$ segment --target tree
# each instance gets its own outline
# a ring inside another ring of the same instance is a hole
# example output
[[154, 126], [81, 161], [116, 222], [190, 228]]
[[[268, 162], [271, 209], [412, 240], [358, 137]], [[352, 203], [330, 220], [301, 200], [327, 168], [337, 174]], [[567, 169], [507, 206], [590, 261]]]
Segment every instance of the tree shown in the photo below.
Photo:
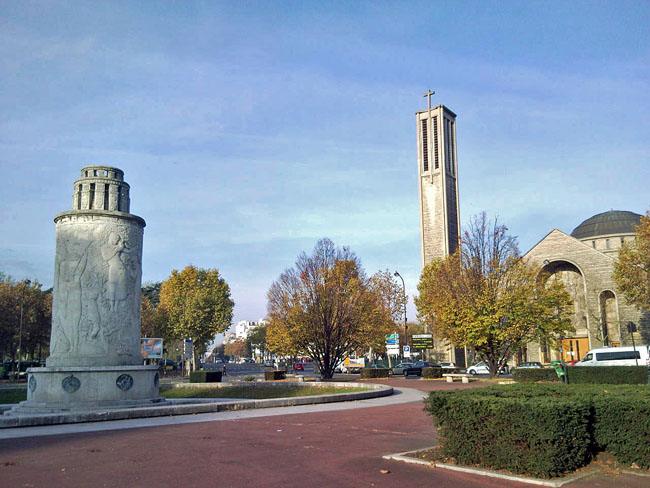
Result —
[[641, 222], [636, 228], [636, 237], [634, 241], [623, 245], [614, 266], [614, 279], [618, 288], [625, 297], [627, 302], [646, 312], [650, 312], [650, 210], [646, 215], [641, 217]]
[[266, 329], [266, 347], [270, 352], [279, 356], [287, 356], [294, 357], [300, 354], [297, 343], [294, 340], [287, 325], [279, 320], [274, 320], [269, 323]]
[[521, 259], [515, 238], [507, 234], [507, 227], [498, 224], [496, 219], [490, 223], [484, 212], [472, 219], [469, 228], [463, 232], [460, 250], [443, 260], [437, 260], [425, 266], [418, 286], [419, 294], [415, 301], [420, 318], [439, 336], [458, 346], [470, 346], [488, 365], [491, 376], [495, 376], [511, 355], [532, 340], [551, 340], [571, 330], [570, 316], [572, 300], [560, 282], [540, 273], [539, 269]]
[[249, 354], [249, 349], [246, 341], [242, 339], [236, 339], [224, 344], [224, 354], [228, 356], [241, 358], [242, 357], [247, 357]]
[[170, 277], [162, 283], [160, 294], [160, 308], [167, 318], [169, 334], [175, 339], [192, 338], [195, 350], [195, 364], [197, 354], [202, 353], [215, 334], [223, 332], [231, 325], [234, 303], [230, 296], [230, 287], [220, 275], [217, 269], [201, 269], [194, 266], [188, 266], [181, 271], [173, 270]]
[[254, 354], [256, 349], [258, 349], [263, 358], [267, 349], [266, 344], [267, 329], [267, 325], [265, 322], [261, 322], [251, 328], [246, 339], [247, 345], [251, 354]]
[[294, 267], [285, 271], [272, 285], [268, 293], [268, 315], [270, 323], [266, 338], [269, 348], [275, 348], [273, 335], [288, 335], [287, 344], [309, 354], [318, 365], [322, 378], [332, 378], [336, 364], [341, 362], [346, 354], [369, 347], [377, 337], [377, 331], [383, 332], [391, 321], [390, 315], [378, 294], [373, 291], [358, 258], [346, 247], [338, 248], [328, 239], [321, 239], [316, 245], [311, 256], [303, 252], [298, 258]]
[[[47, 354], [51, 329], [51, 318], [52, 296], [51, 289], [43, 290], [41, 283], [25, 280], [16, 282], [11, 277], [0, 273], [0, 359], [7, 356], [16, 360], [19, 343], [21, 347], [21, 358], [41, 359]], [[21, 307], [22, 309], [22, 331], [20, 324]]]
[[162, 286], [162, 282], [148, 282], [143, 284], [142, 289], [142, 296], [147, 298], [153, 306], [157, 308], [159, 304], [160, 300], [160, 291]]
[[[398, 281], [394, 274], [388, 270], [384, 270], [377, 272], [370, 277], [369, 284], [370, 288], [379, 296], [382, 303], [387, 312], [390, 316], [392, 322], [384, 324], [386, 327], [382, 330], [378, 330], [373, 342], [371, 345], [376, 352], [383, 353], [386, 351], [385, 342], [385, 335], [396, 330], [404, 330], [403, 320], [408, 299], [404, 291], [401, 281]], [[406, 344], [406, 340], [402, 343]]]

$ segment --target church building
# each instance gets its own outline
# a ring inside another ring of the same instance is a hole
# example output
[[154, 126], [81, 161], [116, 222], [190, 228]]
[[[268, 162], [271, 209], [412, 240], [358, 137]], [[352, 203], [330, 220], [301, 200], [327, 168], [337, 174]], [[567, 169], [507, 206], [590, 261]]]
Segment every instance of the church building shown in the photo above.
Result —
[[647, 320], [635, 306], [627, 304], [624, 298], [617, 289], [613, 277], [613, 267], [622, 244], [635, 239], [635, 228], [640, 222], [641, 215], [633, 212], [611, 210], [591, 217], [580, 224], [569, 234], [554, 228], [524, 256], [539, 266], [551, 277], [561, 280], [574, 301], [573, 325], [576, 331], [569, 337], [561, 338], [557, 347], [551, 348], [544, 344], [529, 344], [525, 351], [520, 352], [518, 361], [538, 361], [545, 363], [555, 359], [568, 361], [582, 359], [589, 349], [605, 346], [632, 345], [632, 338], [626, 326], [630, 322], [634, 323], [639, 331], [633, 334], [636, 345], [648, 342], [644, 332], [649, 330]]
[[[573, 326], [576, 332], [561, 339], [554, 348], [547, 344], [531, 344], [519, 353], [516, 362], [535, 361], [546, 363], [554, 359], [569, 361], [581, 359], [590, 349], [603, 346], [631, 345], [632, 339], [627, 327], [630, 322], [634, 323], [640, 332], [636, 332], [634, 338], [637, 344], [650, 343], [650, 318], [642, 315], [636, 307], [628, 304], [617, 289], [613, 279], [613, 268], [621, 244], [634, 240], [636, 226], [640, 223], [640, 215], [633, 212], [612, 210], [594, 216], [584, 221], [569, 235], [555, 228], [525, 254], [525, 258], [535, 263], [552, 278], [561, 280], [574, 300]], [[428, 108], [416, 114], [417, 151], [422, 262], [423, 267], [436, 259], [442, 259], [456, 251], [459, 245], [460, 225], [458, 182], [458, 164], [456, 146], [456, 114], [442, 104], [431, 108], [431, 92], [427, 92]], [[454, 362], [459, 366], [466, 366], [467, 351], [444, 341], [436, 341], [434, 345], [434, 355], [437, 360]]]

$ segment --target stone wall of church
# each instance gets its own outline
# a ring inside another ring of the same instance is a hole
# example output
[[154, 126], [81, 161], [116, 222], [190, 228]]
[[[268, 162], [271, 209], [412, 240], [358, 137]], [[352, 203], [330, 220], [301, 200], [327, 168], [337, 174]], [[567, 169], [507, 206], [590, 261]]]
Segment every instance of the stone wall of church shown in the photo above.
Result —
[[[556, 263], [564, 261], [573, 265], [579, 270], [583, 278], [584, 294], [584, 308], [583, 317], [574, 318], [575, 325], [579, 325], [581, 319], [586, 323], [586, 327], [576, 327], [576, 337], [584, 337], [585, 332], [589, 339], [590, 349], [603, 346], [601, 293], [607, 290], [614, 292], [616, 300], [615, 307], [617, 311], [618, 319], [615, 325], [620, 331], [620, 339], [621, 345], [632, 345], [632, 339], [627, 331], [626, 324], [631, 321], [641, 326], [641, 330], [635, 334], [635, 343], [650, 343], [648, 320], [644, 318], [636, 307], [627, 304], [623, 296], [617, 291], [612, 274], [616, 255], [607, 255], [594, 249], [586, 243], [581, 242], [555, 229], [524, 256], [541, 267], [548, 267]], [[542, 356], [539, 344], [530, 344], [528, 350], [528, 359], [532, 361], [540, 361]]]

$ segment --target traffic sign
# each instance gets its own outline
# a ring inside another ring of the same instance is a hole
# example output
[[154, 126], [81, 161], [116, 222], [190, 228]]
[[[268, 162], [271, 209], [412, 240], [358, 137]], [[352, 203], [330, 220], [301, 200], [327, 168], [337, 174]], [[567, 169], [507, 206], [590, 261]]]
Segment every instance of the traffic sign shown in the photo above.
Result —
[[396, 331], [395, 333], [387, 334], [385, 337], [385, 341], [386, 345], [395, 345], [399, 344], [399, 335]]
[[413, 334], [412, 337], [412, 344], [414, 349], [428, 349], [433, 347], [433, 339], [432, 334]]
[[411, 354], [409, 345], [404, 345], [403, 348], [403, 356], [406, 358], [410, 358]]

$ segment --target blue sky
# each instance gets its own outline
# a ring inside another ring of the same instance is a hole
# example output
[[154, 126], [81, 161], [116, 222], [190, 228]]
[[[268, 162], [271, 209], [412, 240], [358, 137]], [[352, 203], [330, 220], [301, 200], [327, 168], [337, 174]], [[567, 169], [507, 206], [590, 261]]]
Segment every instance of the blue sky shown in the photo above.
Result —
[[423, 91], [436, 90], [435, 103], [443, 103], [457, 113], [461, 221], [483, 210], [500, 218], [519, 239], [524, 252], [554, 226], [568, 232], [589, 216], [612, 208], [644, 212], [650, 207], [650, 2], [485, 2], [2, 2], [0, 6], [0, 269], [18, 279], [29, 277], [51, 286], [54, 254], [54, 215], [71, 207], [72, 184], [84, 164], [101, 163], [121, 167], [132, 188], [132, 212], [146, 218], [143, 279], [162, 280], [174, 269], [190, 264], [219, 268], [231, 286], [236, 304], [235, 319], [255, 320], [265, 314], [265, 294], [274, 279], [321, 236], [352, 247], [369, 273], [382, 269], [397, 269], [406, 277], [408, 294], [415, 294], [420, 262], [414, 111], [424, 107]]

